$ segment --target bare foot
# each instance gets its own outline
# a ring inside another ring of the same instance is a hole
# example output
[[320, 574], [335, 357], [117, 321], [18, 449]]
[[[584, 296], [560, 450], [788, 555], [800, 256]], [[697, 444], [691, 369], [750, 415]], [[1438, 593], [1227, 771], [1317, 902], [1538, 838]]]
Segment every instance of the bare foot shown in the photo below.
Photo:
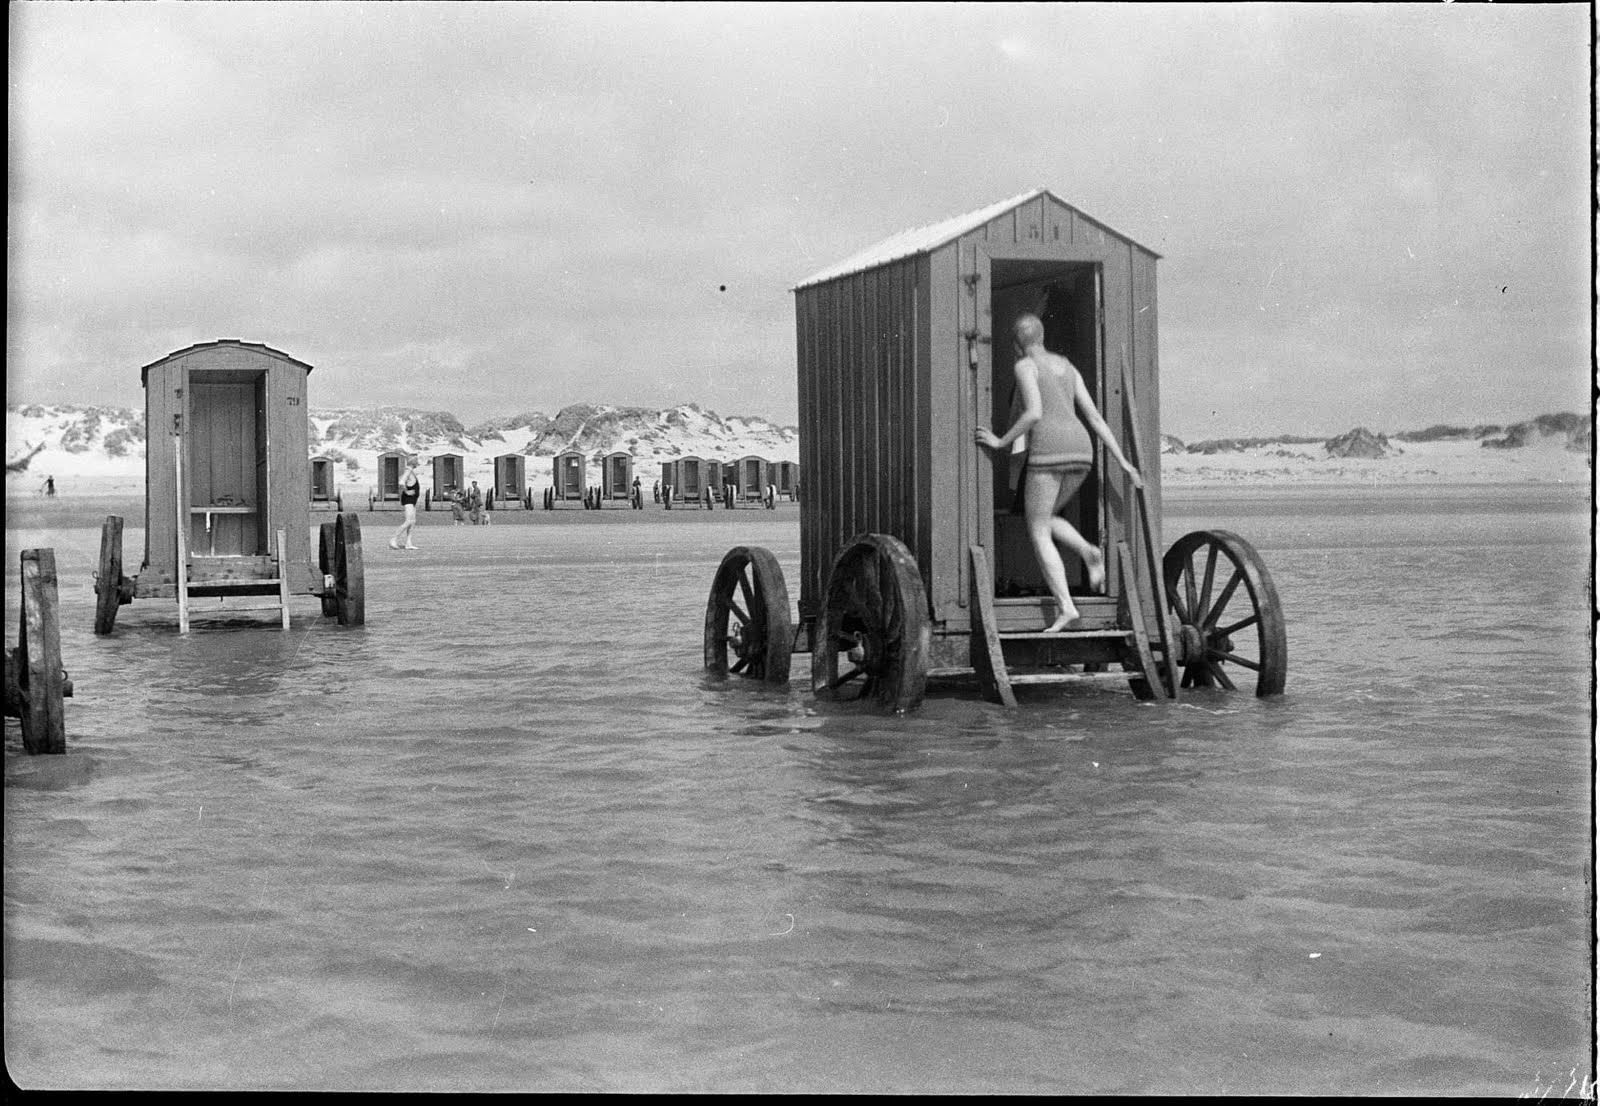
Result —
[[1063, 612], [1055, 621], [1045, 628], [1043, 632], [1050, 633], [1061, 632], [1076, 629], [1081, 625], [1081, 615], [1074, 609], [1071, 613]]
[[1098, 594], [1103, 592], [1105, 584], [1105, 559], [1103, 554], [1096, 550], [1092, 561], [1086, 562], [1088, 573], [1088, 585], [1091, 592]]

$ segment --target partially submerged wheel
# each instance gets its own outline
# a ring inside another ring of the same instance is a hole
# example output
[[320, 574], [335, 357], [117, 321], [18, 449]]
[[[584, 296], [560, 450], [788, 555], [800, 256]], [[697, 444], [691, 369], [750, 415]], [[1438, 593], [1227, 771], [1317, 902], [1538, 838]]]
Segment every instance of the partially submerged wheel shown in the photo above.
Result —
[[1228, 530], [1190, 532], [1172, 546], [1162, 562], [1165, 591], [1177, 625], [1179, 657], [1183, 667], [1181, 686], [1237, 688], [1230, 670], [1248, 682], [1246, 672], [1255, 673], [1255, 691], [1259, 697], [1283, 693], [1286, 681], [1287, 647], [1282, 611], [1270, 574], [1251, 544]]
[[704, 661], [706, 670], [722, 675], [734, 674], [771, 683], [787, 683], [790, 673], [792, 627], [787, 589], [782, 570], [773, 554], [764, 548], [739, 546], [729, 551], [718, 568], [708, 600], [704, 628]]
[[109, 635], [113, 629], [118, 607], [129, 600], [123, 596], [126, 590], [122, 574], [123, 559], [122, 548], [123, 519], [118, 516], [107, 516], [102, 529], [102, 538], [98, 566], [95, 578], [96, 608], [94, 631], [97, 635]]
[[336, 579], [337, 550], [337, 527], [334, 521], [320, 524], [319, 532], [318, 563], [323, 579], [324, 590], [320, 593], [321, 609], [324, 617], [335, 617], [338, 613], [338, 603]]
[[355, 626], [364, 625], [364, 571], [362, 562], [360, 524], [358, 515], [351, 513], [338, 516], [335, 525], [335, 589], [337, 618], [341, 625]]
[[864, 533], [851, 541], [836, 559], [829, 576], [812, 655], [813, 690], [821, 698], [871, 701], [886, 710], [902, 712], [918, 707], [925, 693], [931, 640], [926, 593], [914, 558], [902, 542], [890, 535]]

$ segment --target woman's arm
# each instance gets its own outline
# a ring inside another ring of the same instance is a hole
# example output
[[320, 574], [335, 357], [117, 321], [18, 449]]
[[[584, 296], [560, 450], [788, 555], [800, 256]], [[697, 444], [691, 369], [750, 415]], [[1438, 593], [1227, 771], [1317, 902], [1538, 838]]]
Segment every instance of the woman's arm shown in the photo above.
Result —
[[1024, 358], [1016, 362], [1014, 370], [1019, 392], [1023, 402], [1023, 409], [1013, 424], [1004, 435], [996, 436], [989, 429], [980, 427], [975, 432], [975, 439], [979, 444], [994, 449], [1005, 449], [1029, 431], [1042, 418], [1042, 405], [1037, 378], [1037, 369], [1030, 358]]
[[1142, 476], [1122, 452], [1110, 429], [1096, 407], [1081, 374], [1075, 371], [1075, 401], [1087, 424], [1133, 481], [1136, 487], [1143, 487]]

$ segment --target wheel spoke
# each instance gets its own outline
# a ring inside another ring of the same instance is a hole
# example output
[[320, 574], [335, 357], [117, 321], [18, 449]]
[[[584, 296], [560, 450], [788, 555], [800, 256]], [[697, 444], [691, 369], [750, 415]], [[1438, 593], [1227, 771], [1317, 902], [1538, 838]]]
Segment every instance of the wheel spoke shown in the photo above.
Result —
[[1234, 653], [1213, 651], [1209, 655], [1219, 661], [1227, 661], [1258, 672], [1261, 671], [1262, 665], [1258, 662], [1250, 660]]
[[1227, 627], [1215, 629], [1213, 633], [1219, 637], [1227, 637], [1260, 621], [1259, 613], [1252, 613], [1251, 615]]
[[1208, 657], [1207, 668], [1211, 675], [1227, 690], [1236, 690], [1234, 684], [1217, 660]]
[[1216, 621], [1220, 616], [1235, 592], [1238, 586], [1243, 580], [1243, 573], [1236, 569], [1214, 605], [1208, 608], [1205, 618], [1201, 624], [1208, 627], [1214, 626]]
[[734, 664], [729, 667], [729, 673], [736, 674], [741, 672], [748, 666], [749, 662], [748, 658], [742, 658]]
[[1194, 569], [1192, 557], [1184, 559], [1183, 572], [1183, 578], [1187, 603], [1186, 612], [1186, 621], [1192, 622], [1199, 609]]
[[864, 675], [866, 670], [860, 667], [855, 667], [845, 674], [840, 675], [829, 681], [828, 686], [830, 690], [836, 690], [841, 687], [846, 683], [858, 676]]
[[1204, 580], [1198, 604], [1195, 608], [1197, 612], [1210, 609], [1210, 599], [1214, 582], [1216, 565], [1218, 554], [1218, 548], [1215, 544], [1207, 546], [1207, 556]]
[[755, 609], [757, 605], [755, 601], [754, 593], [745, 572], [741, 570], [738, 576], [738, 582], [741, 593], [744, 597], [747, 608], [751, 609]]
[[751, 621], [750, 616], [742, 609], [730, 597], [726, 602], [729, 611], [735, 615], [743, 625], [749, 625]]

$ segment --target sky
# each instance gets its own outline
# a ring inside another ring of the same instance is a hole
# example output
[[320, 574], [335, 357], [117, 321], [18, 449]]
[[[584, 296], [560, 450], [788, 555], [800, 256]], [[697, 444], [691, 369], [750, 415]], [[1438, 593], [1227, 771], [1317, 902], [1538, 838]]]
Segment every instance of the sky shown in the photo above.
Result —
[[580, 402], [661, 408], [691, 401], [721, 414], [797, 421], [793, 285], [878, 240], [1040, 187], [1158, 253], [1162, 431], [1185, 438], [1503, 423], [1592, 405], [1591, 12], [1587, 4], [1139, 4], [65, 3], [30, 0], [9, 5], [7, 402], [144, 405], [138, 368], [184, 346], [226, 337], [264, 343], [311, 364], [312, 409], [398, 405], [452, 413], [466, 424]]

